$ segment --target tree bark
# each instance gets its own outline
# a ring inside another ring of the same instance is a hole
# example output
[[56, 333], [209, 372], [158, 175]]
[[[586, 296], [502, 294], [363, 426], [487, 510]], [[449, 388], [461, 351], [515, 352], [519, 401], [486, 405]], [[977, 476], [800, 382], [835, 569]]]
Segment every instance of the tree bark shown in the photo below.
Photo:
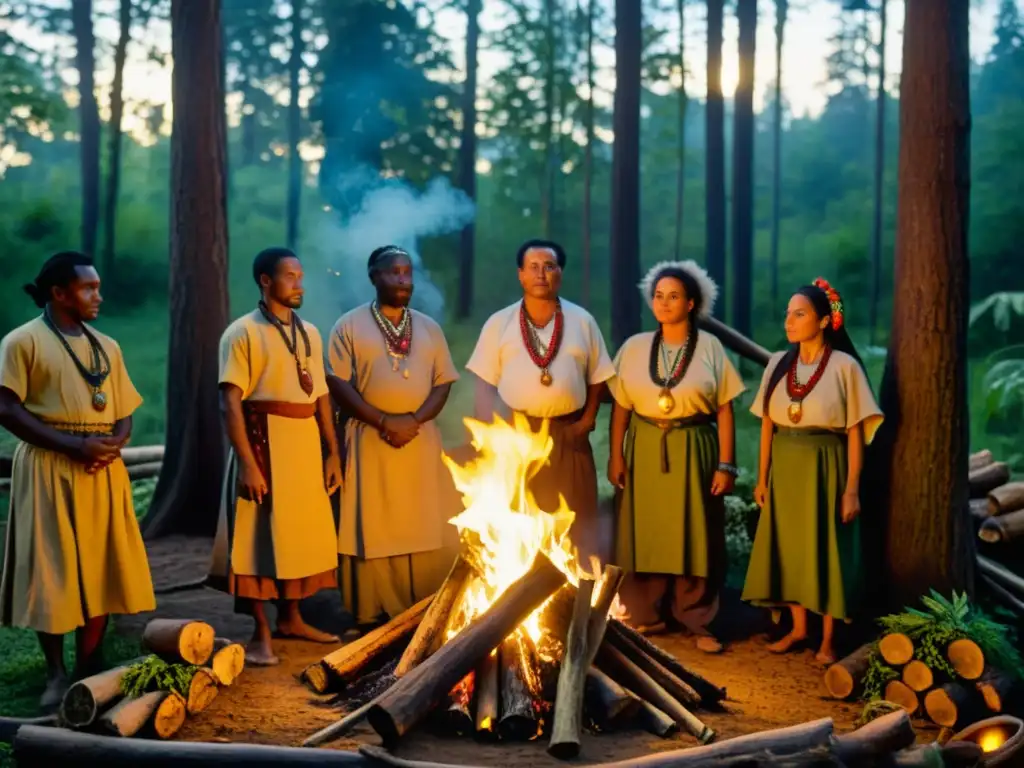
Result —
[[610, 252], [611, 324], [612, 346], [617, 348], [629, 337], [640, 330], [640, 297], [636, 287], [640, 278], [639, 256], [640, 244], [640, 111], [642, 40], [642, 7], [636, 0], [615, 0], [615, 18], [616, 86], [614, 96], [614, 131]]
[[880, 0], [879, 12], [880, 20], [880, 36], [878, 50], [879, 57], [876, 106], [873, 213], [871, 250], [872, 258], [872, 270], [871, 293], [869, 305], [869, 344], [875, 345], [878, 322], [878, 313], [881, 289], [882, 257], [884, 167], [885, 163], [885, 114], [886, 94], [885, 90], [886, 58], [887, 0]]
[[595, 130], [595, 111], [594, 107], [595, 69], [593, 49], [594, 37], [594, 8], [595, 0], [589, 0], [587, 14], [586, 64], [587, 74], [587, 91], [585, 124], [586, 138], [584, 157], [582, 249], [581, 302], [584, 306], [589, 305], [591, 278], [592, 224], [593, 149]]
[[945, 594], [955, 589], [973, 593], [972, 563], [973, 543], [968, 516], [968, 445], [966, 347], [968, 303], [969, 136], [970, 132], [968, 32], [968, 0], [907, 0], [900, 105], [899, 198], [896, 257], [892, 334], [881, 391], [881, 405], [888, 428], [877, 447], [885, 451], [888, 478], [881, 485], [888, 490], [887, 549], [888, 596], [894, 607], [912, 603], [933, 588]]
[[776, 11], [775, 38], [776, 71], [775, 76], [773, 114], [773, 176], [772, 221], [770, 251], [770, 294], [772, 312], [778, 308], [779, 298], [778, 274], [779, 270], [779, 252], [781, 209], [781, 158], [783, 99], [782, 89], [784, 33], [788, 14], [788, 0], [775, 0]]
[[[463, 89], [462, 124], [459, 152], [459, 186], [471, 200], [476, 201], [476, 138], [475, 129], [477, 121], [476, 101], [478, 73], [479, 19], [481, 0], [468, 0], [467, 14], [466, 59], [466, 78]], [[468, 318], [472, 311], [474, 287], [475, 235], [475, 224], [471, 220], [463, 229], [460, 236], [460, 266], [457, 317], [462, 320]]]
[[78, 73], [81, 192], [81, 248], [84, 253], [91, 256], [95, 254], [99, 215], [100, 181], [100, 121], [95, 92], [95, 40], [92, 16], [93, 5], [92, 0], [73, 0], [71, 7], [73, 31], [76, 43], [76, 66]]
[[738, 52], [739, 56], [739, 80], [734, 99], [733, 163], [732, 167], [733, 181], [732, 190], [733, 212], [733, 290], [732, 325], [741, 334], [750, 336], [752, 323], [753, 255], [753, 182], [754, 122], [753, 103], [754, 63], [756, 48], [757, 0], [738, 0], [737, 13], [739, 28]]
[[544, 0], [544, 23], [545, 27], [544, 60], [543, 120], [544, 148], [541, 194], [542, 237], [551, 238], [554, 169], [555, 103], [556, 75], [555, 52], [556, 45], [555, 34], [555, 0]]
[[688, 102], [686, 87], [685, 40], [685, 0], [677, 0], [677, 11], [679, 22], [679, 40], [678, 55], [680, 67], [680, 85], [678, 95], [678, 105], [676, 191], [675, 233], [674, 246], [676, 260], [682, 260], [685, 180], [686, 133], [685, 126]]
[[109, 149], [107, 182], [105, 191], [104, 224], [103, 228], [104, 238], [102, 267], [106, 271], [112, 273], [115, 261], [116, 219], [121, 163], [122, 136], [121, 127], [124, 106], [123, 89], [123, 80], [127, 49], [131, 34], [131, 26], [132, 0], [121, 0], [119, 16], [120, 32], [114, 55], [114, 74], [111, 89], [111, 115], [109, 127]]
[[302, 159], [299, 154], [298, 146], [301, 132], [301, 109], [299, 103], [300, 77], [303, 66], [302, 56], [304, 49], [302, 37], [303, 24], [302, 19], [304, 0], [291, 0], [291, 47], [289, 63], [289, 95], [288, 120], [289, 168], [286, 220], [286, 244], [289, 249], [295, 250], [298, 244], [301, 203], [302, 181]]
[[171, 0], [173, 72], [172, 77], [173, 118], [171, 147], [170, 322], [168, 364], [166, 457], [149, 512], [143, 522], [143, 533], [148, 539], [175, 533], [211, 536], [215, 533], [225, 453], [218, 399], [218, 358], [220, 337], [228, 322], [227, 268], [228, 234], [225, 185], [225, 112], [220, 78], [209, 75], [221, 71], [220, 1]]
[[707, 0], [707, 97], [705, 114], [706, 120], [705, 196], [706, 218], [706, 265], [710, 276], [719, 287], [719, 299], [715, 304], [715, 318], [725, 319], [726, 255], [726, 201], [725, 176], [724, 101], [721, 84], [721, 76], [724, 14], [724, 0]]

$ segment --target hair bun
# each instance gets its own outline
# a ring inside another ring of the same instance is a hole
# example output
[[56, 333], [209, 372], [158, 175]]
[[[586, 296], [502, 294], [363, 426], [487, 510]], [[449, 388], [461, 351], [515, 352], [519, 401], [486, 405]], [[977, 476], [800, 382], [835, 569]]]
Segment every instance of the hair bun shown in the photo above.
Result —
[[39, 286], [34, 283], [27, 283], [22, 286], [24, 292], [33, 299], [37, 306], [41, 308], [45, 306], [46, 300]]

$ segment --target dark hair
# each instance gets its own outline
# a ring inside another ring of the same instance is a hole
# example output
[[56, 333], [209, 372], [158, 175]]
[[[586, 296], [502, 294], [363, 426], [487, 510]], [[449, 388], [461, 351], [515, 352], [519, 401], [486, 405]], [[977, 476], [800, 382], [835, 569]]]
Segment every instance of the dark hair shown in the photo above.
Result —
[[262, 288], [260, 280], [261, 276], [265, 275], [273, 279], [279, 262], [287, 258], [298, 258], [296, 254], [288, 248], [280, 247], [269, 247], [258, 253], [254, 259], [253, 264], [253, 277], [256, 284]]
[[564, 269], [566, 262], [566, 254], [561, 245], [553, 241], [542, 239], [531, 239], [522, 244], [518, 250], [516, 256], [517, 268], [522, 269], [526, 253], [530, 250], [537, 249], [547, 249], [552, 251], [555, 255], [557, 263], [560, 268]]
[[[867, 377], [866, 368], [847, 331], [845, 322], [846, 316], [844, 307], [844, 323], [835, 331], [830, 323], [824, 330], [824, 340], [834, 350], [846, 353], [858, 363]], [[767, 418], [767, 407], [774, 390], [790, 369], [799, 352], [799, 345], [795, 344], [790, 346], [771, 373], [764, 395], [763, 407]], [[830, 300], [824, 290], [814, 285], [806, 285], [797, 289], [793, 295], [802, 295], [808, 299], [819, 318], [831, 316], [832, 312]]]
[[411, 255], [404, 249], [396, 245], [386, 245], [375, 249], [370, 255], [367, 264], [367, 269], [370, 276], [383, 267], [384, 263], [391, 257], [400, 255], [405, 256], [411, 260]]
[[38, 308], [44, 308], [51, 298], [53, 287], [66, 287], [77, 278], [77, 268], [93, 266], [93, 260], [81, 252], [73, 251], [64, 251], [53, 255], [44, 263], [34, 281], [23, 285], [23, 289], [33, 300]]
[[693, 301], [693, 314], [699, 315], [704, 303], [705, 298], [698, 282], [689, 272], [678, 267], [670, 266], [662, 269], [655, 274], [650, 286], [650, 298], [653, 298], [658, 282], [662, 279], [667, 277], [679, 280], [683, 285], [687, 298]]

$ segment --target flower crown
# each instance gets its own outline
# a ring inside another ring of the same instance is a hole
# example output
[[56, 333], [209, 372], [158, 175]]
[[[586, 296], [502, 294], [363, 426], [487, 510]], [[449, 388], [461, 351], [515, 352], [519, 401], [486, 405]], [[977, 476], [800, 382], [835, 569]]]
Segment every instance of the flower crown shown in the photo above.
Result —
[[705, 319], [711, 316], [718, 293], [718, 289], [716, 284], [704, 269], [691, 259], [684, 261], [666, 261], [657, 263], [650, 269], [639, 283], [638, 287], [649, 307], [653, 307], [653, 296], [656, 280], [666, 269], [673, 268], [689, 274], [696, 282], [701, 293], [701, 304], [698, 314], [698, 318]]
[[814, 280], [813, 284], [817, 287], [824, 291], [829, 301], [831, 313], [831, 326], [833, 331], [838, 331], [844, 324], [844, 308], [842, 299], [838, 291], [833, 287], [823, 278], [819, 277]]

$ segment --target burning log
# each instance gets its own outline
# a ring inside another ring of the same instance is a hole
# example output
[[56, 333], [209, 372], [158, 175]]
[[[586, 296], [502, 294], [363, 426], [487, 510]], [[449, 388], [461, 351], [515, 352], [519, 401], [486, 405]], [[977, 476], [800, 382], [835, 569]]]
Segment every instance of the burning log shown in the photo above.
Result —
[[600, 584], [596, 588], [597, 598], [593, 602], [587, 629], [587, 668], [592, 665], [605, 636], [609, 620], [609, 612], [623, 581], [625, 574], [621, 568], [613, 565], [609, 565], [604, 568]]
[[340, 686], [357, 676], [365, 667], [413, 633], [434, 599], [432, 595], [425, 598], [383, 626], [378, 628], [330, 653], [320, 661], [310, 665], [303, 671], [302, 678], [316, 693], [323, 693], [333, 686]]
[[830, 696], [837, 699], [846, 699], [855, 693], [860, 687], [868, 668], [873, 647], [872, 642], [863, 645], [848, 656], [829, 666], [824, 677], [825, 686]]
[[[624, 688], [595, 666], [588, 671], [584, 694], [587, 712], [602, 730], [609, 730], [624, 722], [629, 722], [639, 713], [642, 702], [636, 695]], [[674, 725], [674, 721], [669, 721]]]
[[217, 680], [212, 669], [201, 667], [195, 671], [189, 686], [187, 697], [187, 710], [189, 715], [194, 715], [206, 710], [217, 696], [218, 692]]
[[401, 678], [439, 648], [444, 639], [445, 630], [450, 616], [464, 594], [473, 572], [469, 562], [461, 554], [456, 560], [442, 585], [435, 595], [402, 656], [394, 672], [395, 678]]
[[946, 655], [951, 665], [958, 675], [966, 680], [977, 680], [982, 674], [985, 668], [985, 659], [981, 648], [973, 641], [967, 638], [962, 638], [951, 643], [947, 648]]
[[1005, 484], [989, 492], [987, 499], [990, 515], [996, 516], [1013, 512], [1024, 509], [1024, 482], [1017, 481]]
[[114, 735], [125, 737], [134, 736], [148, 726], [154, 735], [161, 739], [168, 739], [180, 730], [186, 719], [186, 705], [184, 700], [178, 693], [162, 691], [154, 691], [132, 699], [127, 698], [123, 699], [100, 718], [100, 723], [104, 730]]
[[970, 471], [968, 476], [971, 498], [985, 498], [990, 491], [1009, 482], [1010, 478], [1009, 466], [1004, 462], [993, 462], [974, 471]]
[[500, 695], [500, 716], [498, 727], [502, 739], [508, 741], [530, 741], [539, 734], [538, 711], [538, 698], [535, 694], [535, 688], [531, 684], [532, 656], [521, 632], [517, 631], [507, 637], [502, 643], [499, 655]]
[[629, 639], [623, 638], [614, 646], [619, 652], [647, 674], [672, 697], [685, 706], [695, 706], [701, 703], [701, 696], [690, 686], [681, 680], [657, 661], [648, 655]]
[[993, 463], [994, 459], [993, 455], [990, 450], [986, 449], [981, 451], [971, 454], [969, 458], [969, 472], [974, 472]]
[[60, 719], [71, 728], [83, 728], [92, 724], [101, 710], [122, 696], [121, 683], [126, 672], [136, 662], [132, 661], [125, 665], [80, 680], [72, 684], [64, 695], [60, 712]]
[[500, 715], [498, 703], [499, 691], [498, 656], [496, 650], [486, 655], [477, 668], [476, 673], [476, 702], [475, 725], [477, 735], [482, 738], [492, 739], [497, 737], [497, 723]]
[[214, 628], [205, 622], [187, 619], [183, 620], [173, 619], [152, 619], [145, 627], [142, 639], [143, 646], [167, 662], [203, 665], [208, 661], [213, 651], [215, 637]]
[[245, 663], [245, 651], [243, 646], [223, 638], [216, 638], [214, 644], [215, 650], [210, 660], [210, 667], [218, 684], [226, 686], [230, 686], [243, 670]]
[[973, 706], [970, 692], [958, 683], [947, 683], [928, 692], [924, 698], [924, 707], [928, 715], [936, 724], [952, 728], [965, 721], [978, 707]]
[[678, 732], [679, 728], [678, 724], [670, 717], [659, 709], [655, 707], [647, 702], [641, 701], [640, 720], [644, 728], [650, 732], [662, 738], [670, 738]]
[[879, 642], [879, 652], [888, 665], [899, 667], [913, 659], [914, 647], [912, 640], [904, 634], [898, 633], [890, 633], [883, 636]]
[[368, 713], [369, 722], [387, 744], [395, 742], [412, 727], [445, 696], [454, 684], [460, 680], [558, 588], [566, 578], [545, 556], [539, 556], [526, 574], [504, 592], [487, 611], [474, 619], [470, 624], [425, 662], [397, 682]]
[[1024, 537], [1024, 509], [985, 519], [978, 532], [979, 539], [990, 544], [1013, 541]]
[[697, 718], [644, 671], [617, 648], [606, 643], [602, 645], [598, 655], [598, 664], [614, 678], [669, 716], [702, 744], [706, 744], [714, 739], [716, 733]]
[[1003, 712], [1004, 704], [1014, 688], [1014, 682], [1012, 678], [1000, 671], [989, 667], [976, 682], [976, 688], [981, 694], [987, 708], [992, 712], [999, 713]]
[[916, 692], [900, 680], [892, 680], [886, 684], [884, 692], [884, 699], [900, 706], [909, 714], [913, 714], [919, 709], [920, 703]]
[[836, 736], [833, 749], [843, 764], [865, 764], [870, 765], [887, 754], [909, 747], [915, 743], [916, 736], [908, 713], [904, 710], [898, 710], [875, 719], [853, 732]]
[[471, 734], [475, 731], [475, 721], [471, 713], [475, 683], [475, 674], [471, 670], [452, 690], [448, 696], [448, 706], [444, 715], [444, 726], [446, 732], [460, 736]]
[[[591, 601], [595, 582], [581, 578], [577, 591], [573, 616], [564, 644], [565, 650], [559, 675], [553, 724], [548, 753], [561, 760], [576, 758], [579, 754], [582, 723], [584, 689], [591, 658], [588, 642], [591, 614]], [[594, 630], [603, 637], [604, 631], [603, 626]]]

